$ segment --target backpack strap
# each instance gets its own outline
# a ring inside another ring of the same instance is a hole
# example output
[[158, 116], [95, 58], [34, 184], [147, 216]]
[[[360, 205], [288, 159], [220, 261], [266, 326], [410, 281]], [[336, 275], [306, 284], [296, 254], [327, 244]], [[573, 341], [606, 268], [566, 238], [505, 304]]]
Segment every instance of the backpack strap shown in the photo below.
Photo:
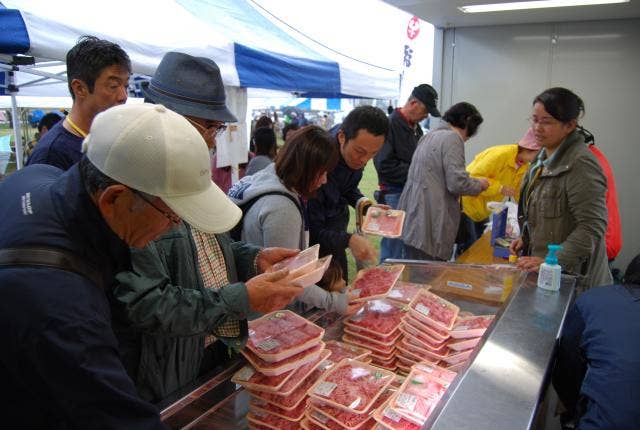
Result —
[[0, 266], [34, 266], [54, 268], [78, 274], [86, 278], [99, 287], [103, 289], [103, 278], [100, 272], [88, 264], [76, 255], [69, 252], [54, 248], [38, 247], [39, 248], [26, 247], [22, 248], [4, 248], [0, 249]]
[[230, 232], [231, 237], [235, 240], [240, 240], [243, 224], [244, 217], [255, 203], [260, 199], [265, 196], [274, 195], [284, 196], [294, 203], [300, 213], [304, 225], [305, 220], [303, 208], [300, 203], [295, 197], [288, 193], [281, 191], [270, 191], [255, 196], [239, 205], [238, 206], [242, 211], [242, 216], [238, 223], [234, 227]]

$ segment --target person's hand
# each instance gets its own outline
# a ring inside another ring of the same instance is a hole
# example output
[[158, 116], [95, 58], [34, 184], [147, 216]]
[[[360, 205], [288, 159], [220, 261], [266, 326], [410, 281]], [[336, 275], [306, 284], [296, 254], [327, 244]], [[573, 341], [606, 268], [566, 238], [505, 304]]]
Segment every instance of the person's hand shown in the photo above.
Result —
[[510, 254], [515, 255], [517, 256], [524, 244], [522, 238], [517, 238], [511, 242], [510, 247], [509, 245]]
[[538, 271], [539, 267], [544, 261], [544, 259], [540, 257], [526, 256], [528, 257], [520, 257], [516, 265], [518, 269], [529, 272], [535, 271], [536, 272]]
[[294, 286], [284, 281], [289, 272], [286, 268], [272, 273], [266, 273], [256, 276], [245, 283], [249, 300], [249, 304], [251, 309], [258, 312], [266, 313], [282, 309], [286, 306], [305, 290], [299, 287]]
[[500, 189], [500, 193], [504, 196], [509, 197], [515, 197], [516, 191], [514, 187], [503, 185]]
[[370, 262], [375, 263], [377, 259], [377, 252], [371, 242], [363, 236], [356, 234], [352, 234], [348, 245], [355, 259], [362, 262]]
[[259, 273], [263, 273], [267, 271], [272, 265], [281, 261], [286, 258], [291, 257], [297, 255], [300, 251], [296, 249], [292, 249], [276, 247], [272, 247], [268, 248], [263, 248], [259, 253], [256, 262]]
[[346, 310], [343, 315], [347, 315], [349, 316], [353, 315], [358, 311], [364, 306], [364, 303], [352, 303], [348, 305]]
[[489, 180], [485, 178], [476, 178], [476, 179], [481, 185], [481, 187], [482, 191], [486, 190], [489, 186]]
[[386, 211], [392, 209], [391, 206], [384, 204], [372, 204], [371, 207], [375, 207]]

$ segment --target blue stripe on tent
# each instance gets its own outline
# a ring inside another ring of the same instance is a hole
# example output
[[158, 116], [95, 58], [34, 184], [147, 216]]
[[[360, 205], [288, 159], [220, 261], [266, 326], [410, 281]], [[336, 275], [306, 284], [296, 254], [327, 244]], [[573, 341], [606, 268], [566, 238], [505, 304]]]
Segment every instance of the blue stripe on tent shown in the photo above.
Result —
[[308, 91], [316, 93], [339, 93], [341, 88], [339, 66], [334, 62], [313, 60], [283, 55], [265, 51], [259, 51], [234, 42], [235, 65], [239, 76], [240, 86], [248, 87], [294, 91]]
[[24, 54], [30, 49], [30, 42], [26, 26], [19, 10], [12, 9], [0, 8], [0, 27], [2, 30], [0, 37], [0, 53], [5, 54]]
[[8, 95], [6, 88], [3, 87], [3, 85], [6, 85], [6, 80], [7, 76], [6, 72], [2, 71], [0, 71], [0, 96], [7, 95]]
[[328, 99], [327, 100], [327, 109], [330, 110], [341, 110], [341, 100], [337, 98], [330, 98]]

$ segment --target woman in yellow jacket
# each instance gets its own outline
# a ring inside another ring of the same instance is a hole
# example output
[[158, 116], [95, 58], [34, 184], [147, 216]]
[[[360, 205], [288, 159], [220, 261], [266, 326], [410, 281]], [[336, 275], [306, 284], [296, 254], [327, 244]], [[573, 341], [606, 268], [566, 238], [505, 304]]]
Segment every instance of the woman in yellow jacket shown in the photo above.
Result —
[[463, 217], [461, 222], [466, 223], [466, 229], [470, 240], [466, 243], [469, 245], [479, 238], [490, 215], [490, 211], [485, 207], [489, 201], [502, 201], [504, 197], [512, 197], [518, 199], [522, 179], [524, 174], [540, 149], [533, 135], [532, 129], [529, 129], [517, 144], [501, 145], [488, 148], [476, 156], [466, 169], [472, 177], [483, 177], [489, 179], [489, 187], [477, 196], [462, 196]]

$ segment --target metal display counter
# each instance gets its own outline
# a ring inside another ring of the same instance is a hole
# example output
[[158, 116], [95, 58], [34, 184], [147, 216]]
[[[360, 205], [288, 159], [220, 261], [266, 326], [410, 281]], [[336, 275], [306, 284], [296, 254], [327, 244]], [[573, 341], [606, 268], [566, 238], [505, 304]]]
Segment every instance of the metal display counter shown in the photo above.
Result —
[[[432, 291], [453, 302], [463, 310], [478, 314], [495, 314], [496, 318], [485, 334], [469, 360], [425, 424], [424, 429], [526, 429], [531, 427], [547, 387], [558, 335], [574, 293], [574, 278], [563, 277], [560, 292], [547, 292], [536, 287], [536, 274], [523, 273], [507, 265], [493, 265], [489, 266], [392, 260], [388, 262], [406, 264], [401, 280], [432, 285]], [[162, 409], [163, 421], [172, 428], [207, 429], [248, 429], [245, 417], [248, 410], [248, 395], [243, 388], [230, 382], [230, 377], [244, 363], [239, 358], [216, 375], [200, 382], [199, 386], [176, 397]], [[305, 317], [326, 329], [325, 339], [339, 339], [342, 335], [342, 318], [334, 314], [314, 312]]]

